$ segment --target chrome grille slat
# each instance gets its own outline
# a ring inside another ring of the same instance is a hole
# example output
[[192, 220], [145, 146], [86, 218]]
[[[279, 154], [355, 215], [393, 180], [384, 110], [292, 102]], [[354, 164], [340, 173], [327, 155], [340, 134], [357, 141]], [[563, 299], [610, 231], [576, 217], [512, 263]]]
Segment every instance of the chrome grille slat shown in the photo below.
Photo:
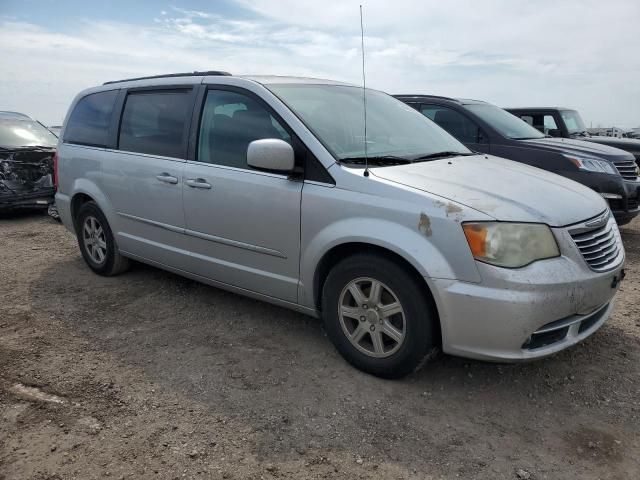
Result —
[[600, 252], [595, 252], [592, 254], [587, 254], [583, 255], [585, 259], [589, 262], [593, 262], [601, 258], [608, 257], [612, 254], [615, 254], [617, 251], [617, 246], [614, 244], [605, 250]]
[[613, 219], [609, 217], [604, 225], [588, 228], [589, 223], [594, 223], [593, 220], [589, 221], [585, 221], [583, 226], [576, 227], [572, 233], [571, 228], [569, 232], [576, 246], [580, 252], [583, 258], [592, 270], [599, 271], [605, 271], [616, 265], [620, 256], [621, 248], [621, 244], [620, 239], [615, 230], [615, 224]]
[[610, 238], [612, 239], [603, 244], [598, 245], [596, 249], [595, 247], [589, 249], [589, 251], [583, 250], [581, 250], [585, 258], [594, 254], [598, 254], [612, 246], [615, 246], [616, 241], [615, 238]]
[[[578, 238], [580, 236], [576, 235], [573, 239], [578, 243], [580, 248], [587, 248], [600, 242], [600, 239], [606, 236], [612, 235], [614, 233], [611, 231], [602, 231], [604, 232], [599, 232], [588, 237]], [[592, 242], [587, 244], [582, 242]]]
[[591, 267], [597, 269], [601, 268], [609, 263], [613, 259], [616, 257], [612, 255], [609, 257], [596, 262], [595, 261], [590, 263]]
[[622, 177], [629, 180], [636, 180], [637, 178], [636, 162], [632, 160], [623, 160], [621, 161], [614, 161], [614, 165]]

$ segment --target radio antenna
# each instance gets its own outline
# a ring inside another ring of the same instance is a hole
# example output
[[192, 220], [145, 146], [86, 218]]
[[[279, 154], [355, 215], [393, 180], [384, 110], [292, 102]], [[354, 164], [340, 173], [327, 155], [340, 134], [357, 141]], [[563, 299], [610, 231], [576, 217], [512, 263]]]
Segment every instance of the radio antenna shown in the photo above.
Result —
[[368, 164], [367, 139], [367, 113], [366, 90], [365, 60], [364, 39], [363, 16], [363, 12], [362, 5], [360, 5], [360, 13], [361, 35], [362, 68], [363, 90], [363, 100], [364, 122], [364, 149], [365, 165], [364, 176], [369, 177]]

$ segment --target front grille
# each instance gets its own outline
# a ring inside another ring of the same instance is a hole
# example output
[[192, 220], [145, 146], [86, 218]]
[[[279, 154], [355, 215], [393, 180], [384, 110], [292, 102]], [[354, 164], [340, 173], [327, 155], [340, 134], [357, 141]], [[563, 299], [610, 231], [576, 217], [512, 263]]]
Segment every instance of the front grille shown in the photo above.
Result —
[[624, 201], [621, 199], [608, 199], [607, 201], [609, 205], [609, 208], [613, 211], [621, 211], [625, 210]]
[[624, 179], [631, 180], [637, 180], [637, 166], [635, 160], [618, 160], [613, 162], [614, 164], [620, 174]]
[[605, 224], [601, 226], [592, 228], [586, 227], [580, 228], [570, 232], [571, 236], [587, 264], [595, 271], [605, 271], [617, 265], [618, 256], [621, 252], [619, 236], [614, 222], [609, 218]]
[[638, 198], [636, 197], [634, 198], [629, 198], [627, 202], [628, 210], [633, 210], [638, 209], [639, 205]]

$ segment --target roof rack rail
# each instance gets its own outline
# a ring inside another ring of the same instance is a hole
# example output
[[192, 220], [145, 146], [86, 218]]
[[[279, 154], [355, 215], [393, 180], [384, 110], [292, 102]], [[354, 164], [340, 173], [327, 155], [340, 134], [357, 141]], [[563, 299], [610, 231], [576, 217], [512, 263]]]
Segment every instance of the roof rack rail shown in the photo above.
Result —
[[456, 101], [460, 102], [458, 101], [460, 100], [455, 98], [444, 96], [425, 94], [394, 94], [393, 96], [398, 98], [401, 97], [405, 98], [414, 97], [424, 97], [440, 99]]
[[227, 72], [221, 71], [193, 71], [195, 72], [178, 73], [150, 76], [131, 78], [106, 82], [102, 85], [106, 85], [131, 81], [154, 79], [165, 78], [180, 77], [203, 76], [231, 76], [231, 74]]

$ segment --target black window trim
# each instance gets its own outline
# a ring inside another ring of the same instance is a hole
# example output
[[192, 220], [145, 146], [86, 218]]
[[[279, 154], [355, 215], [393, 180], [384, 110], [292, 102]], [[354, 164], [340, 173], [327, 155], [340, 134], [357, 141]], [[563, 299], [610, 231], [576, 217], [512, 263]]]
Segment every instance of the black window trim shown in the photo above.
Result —
[[[247, 96], [263, 107], [281, 126], [289, 135], [292, 141], [296, 160], [296, 167], [300, 168], [288, 177], [335, 185], [335, 181], [326, 169], [288, 124], [265, 100], [255, 93], [245, 88], [232, 85], [214, 84], [204, 84], [198, 86], [191, 121], [191, 129], [188, 148], [187, 162], [218, 167], [231, 168], [242, 172], [259, 173], [273, 173], [248, 168], [234, 167], [199, 161], [197, 157], [200, 130], [204, 108], [208, 91], [212, 90], [232, 92]], [[306, 164], [315, 161], [325, 171], [316, 178], [306, 178], [307, 171]]]
[[117, 118], [116, 113], [118, 109], [120, 96], [122, 95], [122, 89], [117, 88], [101, 90], [89, 93], [80, 98], [73, 106], [73, 110], [69, 116], [68, 123], [79, 104], [85, 99], [93, 95], [115, 91], [118, 92], [115, 99], [110, 118], [108, 123], [109, 125], [107, 132], [105, 144], [98, 144], [86, 142], [80, 142], [67, 139], [67, 125], [65, 125], [65, 134], [62, 140], [63, 144], [73, 145], [103, 149], [107, 149], [111, 148], [110, 145], [113, 134], [113, 126], [114, 118]]
[[[120, 94], [117, 99], [114, 111], [118, 115], [113, 115], [110, 131], [110, 145], [106, 148], [120, 152], [174, 160], [184, 162], [188, 159], [188, 143], [191, 127], [192, 115], [189, 114], [189, 109], [193, 110], [196, 101], [198, 85], [190, 84], [173, 84], [171, 85], [157, 85], [138, 87], [125, 88], [121, 89]], [[150, 154], [142, 152], [135, 152], [127, 150], [123, 150], [119, 148], [119, 139], [123, 116], [127, 98], [130, 94], [145, 93], [182, 92], [189, 92], [188, 97], [187, 112], [183, 129], [181, 144], [182, 157], [170, 157], [154, 154]]]

